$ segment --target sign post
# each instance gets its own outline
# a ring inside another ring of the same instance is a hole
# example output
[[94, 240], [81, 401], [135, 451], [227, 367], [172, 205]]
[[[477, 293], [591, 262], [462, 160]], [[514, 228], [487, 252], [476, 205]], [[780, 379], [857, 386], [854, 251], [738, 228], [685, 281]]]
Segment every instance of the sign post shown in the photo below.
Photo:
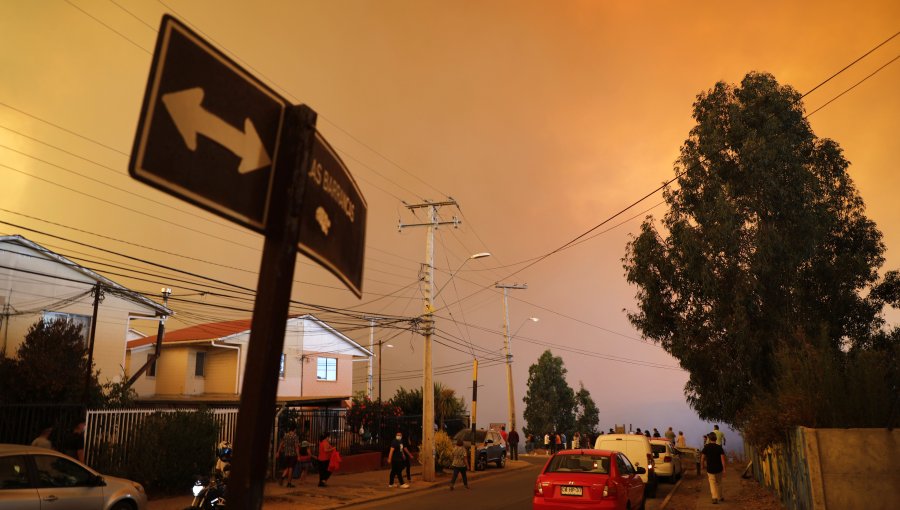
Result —
[[367, 205], [348, 169], [316, 129], [316, 112], [304, 105], [292, 105], [178, 20], [166, 14], [162, 21], [129, 167], [132, 177], [265, 235], [241, 393], [233, 464], [229, 478], [227, 498], [229, 509], [260, 509], [263, 501], [267, 457], [274, 420], [279, 366], [289, 309], [296, 257], [300, 249], [338, 277], [360, 298], [361, 294]]

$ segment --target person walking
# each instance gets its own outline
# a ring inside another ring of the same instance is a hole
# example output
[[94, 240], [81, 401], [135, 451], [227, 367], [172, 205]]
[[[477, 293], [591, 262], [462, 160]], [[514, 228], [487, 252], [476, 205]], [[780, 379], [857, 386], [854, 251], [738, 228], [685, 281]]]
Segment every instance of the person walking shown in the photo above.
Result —
[[404, 483], [403, 476], [403, 471], [405, 467], [405, 462], [404, 457], [405, 453], [401, 433], [397, 432], [389, 450], [388, 462], [391, 467], [389, 478], [389, 488], [397, 487], [394, 483], [395, 478], [399, 479], [400, 488], [410, 488], [409, 483]]
[[550, 435], [549, 433], [545, 433], [543, 442], [544, 448], [547, 454], [549, 455], [551, 451], [550, 446]]
[[683, 431], [679, 431], [676, 440], [676, 447], [679, 448], [686, 448], [686, 439], [683, 433]]
[[304, 483], [305, 478], [311, 467], [313, 459], [310, 450], [311, 444], [307, 441], [303, 440], [301, 444], [298, 459], [298, 465], [294, 473], [300, 484]]
[[407, 435], [403, 435], [401, 431], [404, 456], [404, 467], [405, 469], [407, 482], [411, 482], [411, 471], [412, 451], [411, 453], [408, 437]]
[[716, 442], [716, 433], [710, 432], [707, 436], [709, 440], [703, 448], [701, 452], [701, 462], [707, 473], [709, 482], [712, 501], [713, 504], [718, 504], [719, 501], [724, 501], [724, 495], [722, 489], [722, 477], [724, 476], [726, 460], [725, 453], [721, 445]]
[[[469, 489], [467, 481], [468, 457], [468, 453], [464, 447], [464, 443], [462, 439], [458, 439], [454, 448], [451, 453], [451, 467], [453, 471], [452, 477], [450, 483], [450, 491], [454, 490], [454, 486], [458, 475], [460, 474], [465, 488]], [[515, 429], [513, 429], [510, 434], [515, 433]]]
[[562, 441], [561, 436], [559, 432], [555, 432], [554, 434], [553, 445], [553, 453], [557, 453], [557, 452], [561, 451], [562, 445]]
[[510, 460], [518, 460], [518, 447], [520, 439], [518, 432], [514, 428], [508, 433], [508, 437], [507, 441], [509, 446], [509, 454]]
[[277, 453], [283, 458], [283, 469], [279, 481], [279, 485], [283, 485], [286, 477], [287, 481], [286, 487], [293, 488], [293, 473], [300, 454], [300, 443], [299, 438], [296, 433], [296, 424], [290, 424], [279, 445]]
[[713, 433], [714, 433], [716, 437], [715, 440], [717, 444], [719, 444], [724, 450], [725, 442], [725, 438], [724, 433], [719, 430], [719, 426], [716, 424], [714, 427]]
[[336, 449], [331, 444], [329, 440], [331, 435], [330, 432], [326, 431], [320, 437], [318, 454], [317, 457], [319, 473], [319, 487], [327, 487], [326, 483], [331, 474], [328, 468], [332, 456]]

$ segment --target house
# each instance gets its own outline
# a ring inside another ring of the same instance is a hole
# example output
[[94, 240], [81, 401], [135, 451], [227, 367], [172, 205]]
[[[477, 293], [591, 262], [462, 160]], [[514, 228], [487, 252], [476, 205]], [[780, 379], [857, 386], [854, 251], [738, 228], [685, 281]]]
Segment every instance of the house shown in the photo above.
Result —
[[86, 347], [89, 342], [94, 300], [91, 292], [99, 286], [103, 298], [98, 305], [92, 362], [100, 373], [99, 382], [119, 380], [126, 362], [126, 340], [134, 320], [153, 320], [173, 314], [171, 310], [109, 279], [19, 235], [0, 236], [0, 353], [5, 357], [14, 357], [30, 326], [39, 320], [67, 319], [81, 325]]
[[[133, 385], [141, 400], [150, 403], [238, 403], [246, 365], [251, 319], [243, 319], [197, 325], [165, 333], [159, 358]], [[372, 353], [316, 317], [308, 314], [288, 319], [280, 365], [277, 398], [278, 402], [325, 403], [337, 405], [352, 396], [354, 362], [369, 361]], [[128, 368], [130, 373], [142, 366], [155, 351], [156, 335], [128, 341]]]

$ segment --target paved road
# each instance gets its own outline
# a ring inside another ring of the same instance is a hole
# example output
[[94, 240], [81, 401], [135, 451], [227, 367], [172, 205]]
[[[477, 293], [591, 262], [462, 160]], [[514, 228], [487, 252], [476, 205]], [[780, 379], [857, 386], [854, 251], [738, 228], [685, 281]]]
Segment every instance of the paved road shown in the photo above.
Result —
[[[530, 463], [529, 467], [476, 481], [470, 484], [471, 490], [465, 490], [459, 481], [455, 491], [444, 488], [399, 497], [364, 505], [353, 506], [352, 509], [382, 509], [388, 507], [392, 510], [421, 510], [425, 508], [454, 508], [468, 510], [526, 510], [531, 508], [534, 480], [548, 458], [523, 456], [519, 458]], [[647, 510], [656, 510], [672, 488], [672, 484], [664, 483], [659, 485], [658, 496], [647, 501]]]

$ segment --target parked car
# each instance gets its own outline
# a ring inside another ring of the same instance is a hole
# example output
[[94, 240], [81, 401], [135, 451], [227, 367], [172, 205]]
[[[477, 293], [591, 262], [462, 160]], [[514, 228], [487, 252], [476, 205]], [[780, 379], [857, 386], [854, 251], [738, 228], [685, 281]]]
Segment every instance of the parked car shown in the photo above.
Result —
[[83, 510], [145, 510], [147, 503], [147, 497], [142, 486], [138, 483], [125, 479], [102, 475], [81, 463], [56, 451], [36, 447], [10, 444], [0, 444], [0, 510], [40, 510], [48, 508]]
[[652, 498], [656, 496], [658, 482], [655, 470], [655, 460], [649, 440], [646, 436], [638, 434], [604, 434], [597, 437], [595, 444], [595, 449], [610, 450], [622, 452], [635, 467], [644, 467], [645, 472], [640, 475], [644, 482], [646, 496]]
[[658, 478], [669, 480], [674, 482], [681, 478], [682, 474], [682, 469], [681, 456], [678, 452], [667, 439], [650, 439], [651, 446], [654, 456], [655, 471]]
[[[494, 462], [499, 469], [505, 467], [507, 446], [498, 431], [481, 429], [475, 431], [476, 456], [473, 469], [477, 471], [486, 469], [488, 463]], [[468, 450], [472, 447], [472, 433], [471, 429], [463, 429], [456, 433], [453, 438], [454, 444], [457, 440], [462, 439], [464, 443], [464, 447]]]
[[609, 450], [579, 450], [563, 450], [550, 458], [534, 484], [533, 510], [573, 508], [588, 510], [643, 510], [645, 506], [645, 487], [640, 475], [647, 473], [644, 467], [635, 467], [623, 453]]

